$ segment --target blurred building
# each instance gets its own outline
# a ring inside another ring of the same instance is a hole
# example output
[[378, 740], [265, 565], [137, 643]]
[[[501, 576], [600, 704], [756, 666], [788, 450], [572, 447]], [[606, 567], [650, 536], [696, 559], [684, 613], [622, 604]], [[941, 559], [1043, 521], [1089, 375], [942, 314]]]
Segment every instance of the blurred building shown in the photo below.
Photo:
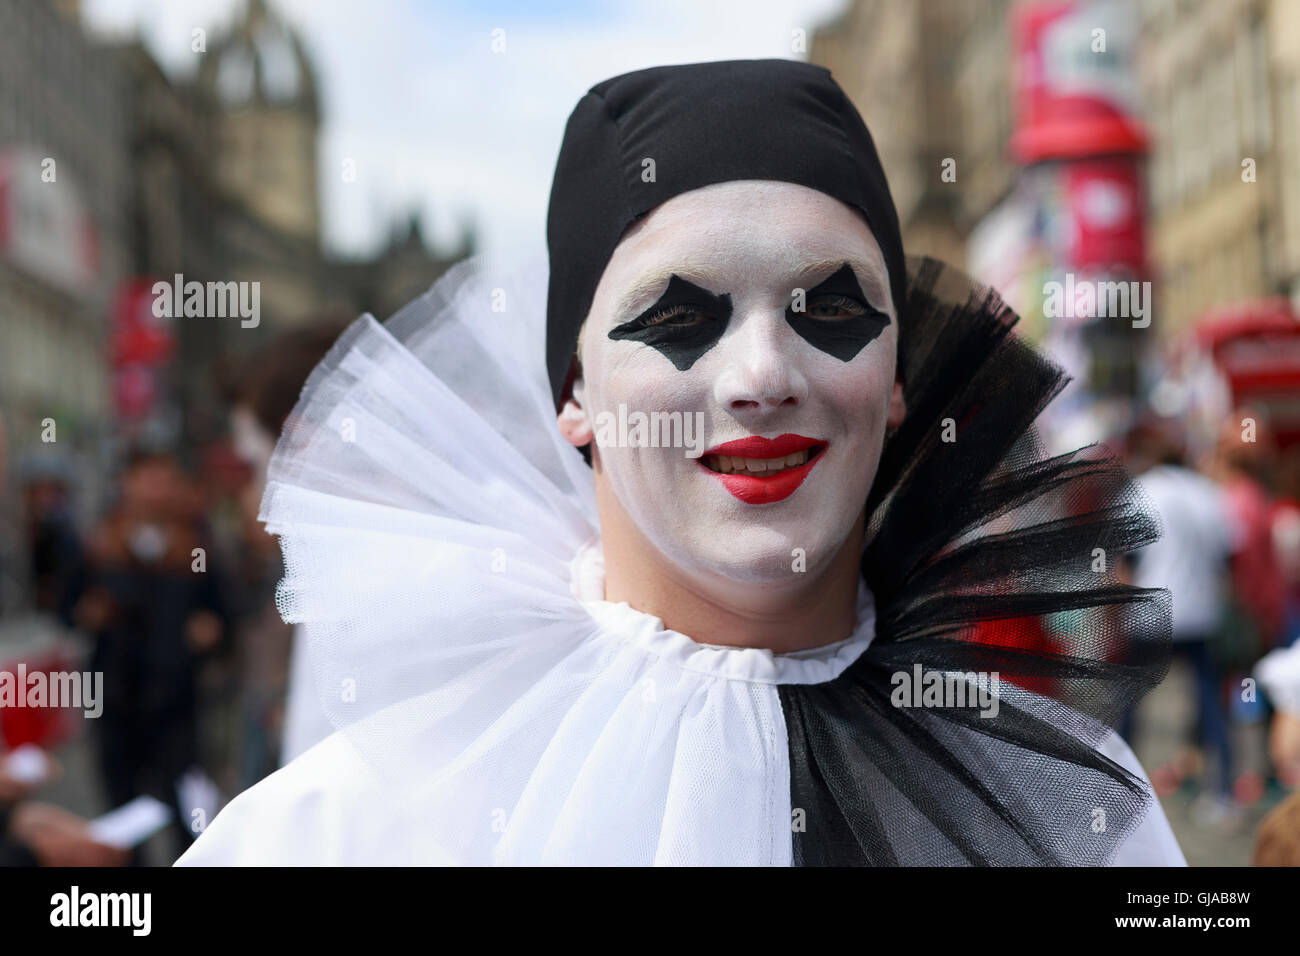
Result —
[[957, 133], [951, 122], [956, 104], [949, 70], [958, 41], [954, 19], [942, 15], [951, 4], [940, 0], [900, 3], [889, 0], [862, 0], [850, 6], [838, 20], [814, 32], [810, 44], [809, 59], [829, 69], [860, 112], [872, 133], [894, 198], [907, 251], [950, 257], [953, 250], [960, 250], [961, 234], [953, 203], [957, 195], [952, 183], [941, 182], [942, 158], [953, 156]]
[[[458, 248], [438, 252], [425, 243], [418, 222], [396, 226], [402, 236], [366, 259], [339, 260], [322, 247], [318, 139], [323, 109], [316, 70], [300, 35], [264, 0], [247, 0], [231, 25], [214, 33], [190, 87], [170, 84], [189, 105], [190, 116], [204, 128], [183, 138], [191, 144], [203, 142], [198, 164], [186, 163], [185, 192], [206, 197], [183, 227], [188, 235], [211, 237], [211, 244], [184, 273], [199, 279], [258, 283], [263, 320], [257, 328], [243, 328], [237, 321], [218, 325], [223, 343], [197, 337], [181, 350], [189, 361], [207, 361], [216, 353], [256, 351], [287, 326], [323, 318], [352, 317], [368, 311], [383, 319], [426, 288], [454, 262], [474, 252], [473, 230], [466, 231]], [[173, 270], [152, 259], [140, 269], [168, 278]], [[212, 396], [193, 395], [190, 411], [212, 406]], [[143, 124], [155, 121], [141, 98], [137, 98]], [[190, 383], [211, 378], [191, 374], [184, 377]], [[158, 248], [172, 247], [169, 237], [157, 243]]]
[[200, 92], [214, 105], [214, 122], [217, 145], [216, 173], [222, 185], [281, 231], [316, 242], [320, 225], [316, 145], [321, 116], [315, 72], [297, 33], [268, 10], [264, 0], [250, 0], [243, 16], [201, 56], [198, 79]]
[[[857, 0], [838, 20], [813, 33], [809, 59], [831, 70], [872, 131], [898, 211], [908, 254], [929, 254], [954, 262], [964, 261], [964, 240], [972, 227], [1009, 190], [1013, 171], [1004, 156], [1011, 130], [1010, 55], [1005, 21], [1009, 0]], [[954, 161], [946, 178], [944, 160]]]
[[[122, 327], [130, 320], [129, 310], [146, 313], [139, 321], [150, 324], [151, 283], [179, 275], [202, 282], [224, 279], [233, 272], [222, 224], [229, 208], [212, 165], [216, 137], [202, 100], [192, 88], [173, 84], [139, 40], [118, 46], [115, 50], [126, 88], [124, 101], [128, 111], [128, 149], [134, 174], [130, 199], [132, 291], [123, 290], [112, 316], [119, 342], [130, 334]], [[226, 350], [233, 333], [229, 321], [183, 320], [159, 323], [172, 344], [167, 376], [155, 384], [167, 406], [168, 424], [173, 431], [183, 428], [187, 411], [213, 395], [206, 372], [212, 356]], [[111, 357], [115, 376], [124, 375], [120, 354]]]
[[241, 16], [200, 55], [195, 93], [210, 124], [213, 144], [211, 172], [222, 193], [221, 243], [228, 255], [229, 279], [260, 282], [261, 307], [272, 322], [296, 321], [331, 307], [351, 304], [351, 295], [336, 273], [329, 269], [321, 250], [317, 143], [320, 112], [316, 74], [297, 34], [261, 0], [249, 0]]
[[[335, 264], [350, 289], [354, 301], [378, 317], [390, 316], [427, 289], [436, 275], [441, 273], [451, 262], [447, 259], [431, 258], [424, 234], [424, 225], [418, 213], [412, 213], [403, 221], [394, 222], [385, 246], [375, 255], [366, 259]], [[475, 229], [472, 222], [462, 222], [455, 251], [458, 258], [472, 255], [476, 247]]]
[[53, 3], [0, 3], [0, 399], [9, 420], [10, 440], [16, 449], [39, 439], [44, 418], [57, 420], [56, 439], [71, 441], [79, 429], [92, 428], [108, 413], [104, 355], [106, 309], [129, 261], [127, 209], [131, 183], [122, 82], [113, 57], [91, 44]]
[[1152, 255], [1160, 284], [1162, 333], [1175, 336], [1209, 308], [1282, 292], [1300, 304], [1300, 5], [1288, 0], [1146, 0], [1141, 4], [1143, 28], [1140, 65], [1144, 104], [1154, 143], [1149, 167]]
[[1270, 7], [1271, 32], [1269, 38], [1271, 62], [1270, 86], [1275, 94], [1271, 97], [1272, 115], [1276, 118], [1275, 133], [1282, 245], [1277, 263], [1277, 272], [1289, 286], [1288, 293], [1295, 309], [1300, 313], [1300, 5], [1274, 0]]
[[24, 607], [30, 595], [29, 564], [19, 485], [31, 480], [55, 478], [74, 488], [73, 505], [85, 518], [104, 491], [106, 437], [111, 419], [106, 351], [108, 310], [115, 290], [130, 264], [128, 202], [131, 180], [121, 79], [112, 56], [87, 41], [75, 22], [75, 3], [0, 3], [0, 409], [7, 437], [9, 474], [0, 481], [0, 616]]
[[[194, 51], [199, 65], [191, 82], [169, 76], [140, 40], [97, 44], [85, 38], [76, 0], [48, 0], [0, 8], [0, 149], [0, 211], [0, 399], [22, 419], [10, 428], [20, 449], [34, 439], [33, 425], [57, 409], [106, 430], [134, 415], [153, 427], [153, 438], [174, 442], [220, 427], [221, 410], [210, 372], [214, 356], [257, 351], [288, 325], [370, 311], [383, 319], [432, 283], [453, 262], [475, 251], [472, 227], [449, 251], [431, 249], [418, 220], [396, 222], [391, 243], [366, 259], [337, 259], [322, 247], [318, 139], [323, 110], [315, 68], [301, 38], [264, 0], [245, 0], [228, 26], [213, 28]], [[260, 311], [255, 327], [232, 317], [186, 317], [158, 320], [150, 316], [152, 284], [179, 276], [183, 282], [256, 283]], [[139, 339], [153, 337], [151, 365], [136, 362]]]
[[[315, 68], [302, 40], [265, 0], [241, 1], [231, 25], [213, 28], [194, 51], [198, 66], [191, 81], [167, 74], [140, 40], [100, 42], [86, 37], [77, 0], [0, 3], [0, 406], [7, 424], [12, 470], [55, 470], [77, 477], [77, 502], [86, 516], [102, 505], [112, 461], [126, 439], [164, 442], [188, 451], [224, 433], [224, 411], [213, 373], [215, 358], [256, 352], [283, 330], [298, 323], [370, 313], [384, 319], [438, 278], [452, 263], [475, 251], [474, 229], [467, 225], [453, 249], [432, 249], [416, 216], [395, 222], [389, 244], [364, 259], [339, 259], [322, 246], [318, 136], [324, 110]], [[180, 276], [184, 282], [257, 283], [260, 313], [255, 328], [234, 317], [154, 317], [152, 284]], [[0, 514], [4, 542], [17, 542], [14, 496], [6, 494]], [[13, 555], [0, 554], [0, 605], [12, 591]]]
[[1014, 128], [1013, 93], [1013, 53], [1008, 16], [1013, 0], [973, 0], [960, 4], [963, 11], [962, 40], [954, 56], [953, 78], [957, 114], [954, 120], [961, 145], [958, 184], [961, 221], [967, 228], [973, 227], [1009, 194], [1015, 182], [1015, 168], [1008, 158], [1007, 147]]
[[[1135, 0], [1140, 26], [1137, 61], [1144, 116], [1152, 139], [1147, 171], [1150, 256], [1158, 299], [1157, 326], [1163, 336], [1174, 336], [1213, 306], [1284, 293], [1300, 306], [1300, 4], [1290, 0]], [[856, 0], [839, 19], [813, 35], [809, 59], [831, 69], [872, 128], [897, 203], [907, 251], [939, 255], [961, 263], [969, 236], [1013, 189], [1017, 170], [1006, 149], [1013, 130], [1014, 54], [1011, 15], [1017, 0]], [[943, 182], [939, 163], [944, 156], [956, 159], [956, 182]], [[1243, 160], [1253, 160], [1253, 182], [1243, 182]]]
[[200, 60], [195, 93], [213, 129], [213, 174], [223, 194], [222, 244], [232, 279], [256, 279], [261, 282], [262, 307], [275, 324], [294, 323], [326, 313], [371, 311], [383, 318], [427, 287], [452, 263], [474, 251], [473, 230], [464, 235], [459, 247], [440, 253], [428, 248], [418, 222], [394, 224], [396, 239], [369, 259], [340, 261], [322, 250], [318, 140], [322, 109], [315, 67], [298, 33], [263, 0], [249, 0], [233, 24], [215, 38]]

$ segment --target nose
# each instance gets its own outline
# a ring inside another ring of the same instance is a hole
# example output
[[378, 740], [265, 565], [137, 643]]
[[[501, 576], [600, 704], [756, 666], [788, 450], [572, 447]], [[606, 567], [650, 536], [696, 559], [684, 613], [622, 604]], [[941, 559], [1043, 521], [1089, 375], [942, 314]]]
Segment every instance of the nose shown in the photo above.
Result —
[[746, 315], [732, 333], [719, 342], [718, 348], [726, 348], [724, 368], [715, 385], [715, 397], [719, 404], [735, 413], [760, 413], [782, 407], [799, 405], [807, 397], [807, 380], [792, 356], [797, 352], [785, 333], [793, 334], [781, 315], [764, 314]]

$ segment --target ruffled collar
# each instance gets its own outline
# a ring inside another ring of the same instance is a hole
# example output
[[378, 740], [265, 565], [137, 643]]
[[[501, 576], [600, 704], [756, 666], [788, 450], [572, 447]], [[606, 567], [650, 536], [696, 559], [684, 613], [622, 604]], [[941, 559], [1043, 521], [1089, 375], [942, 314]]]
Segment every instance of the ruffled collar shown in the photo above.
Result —
[[875, 636], [875, 605], [871, 592], [860, 578], [857, 605], [857, 623], [851, 636], [828, 645], [779, 654], [766, 649], [705, 644], [665, 627], [661, 618], [632, 608], [627, 602], [604, 601], [604, 562], [599, 540], [595, 538], [581, 547], [571, 563], [571, 592], [606, 634], [625, 640], [685, 670], [729, 680], [766, 684], [819, 684], [834, 680], [865, 652]]
[[[592, 472], [558, 432], [543, 369], [546, 270], [511, 274], [474, 261], [462, 264], [382, 327], [369, 317], [354, 323], [310, 378], [272, 461], [262, 517], [281, 540], [287, 570], [276, 597], [285, 619], [305, 626], [321, 706], [392, 790], [411, 803], [436, 843], [466, 862], [899, 864], [1101, 864], [1111, 859], [1153, 802], [1149, 787], [1098, 749], [1112, 721], [1164, 675], [1169, 639], [1168, 596], [1118, 581], [1114, 556], [1151, 541], [1157, 527], [1117, 463], [1088, 451], [1042, 459], [1031, 425], [1064, 376], [1010, 333], [1014, 317], [996, 296], [933, 262], [920, 262], [910, 277], [902, 365], [908, 416], [886, 441], [869, 500], [857, 629], [844, 641], [795, 654], [701, 644], [628, 605], [604, 601]], [[903, 706], [895, 701], [898, 679], [921, 672], [999, 675], [997, 715], [954, 704]], [[1104, 541], [1109, 563], [1099, 574], [1088, 557]], [[498, 289], [512, 308], [485, 318]], [[1103, 834], [1087, 825], [1098, 807], [1106, 814]], [[958, 441], [944, 440], [944, 421], [960, 423]]]

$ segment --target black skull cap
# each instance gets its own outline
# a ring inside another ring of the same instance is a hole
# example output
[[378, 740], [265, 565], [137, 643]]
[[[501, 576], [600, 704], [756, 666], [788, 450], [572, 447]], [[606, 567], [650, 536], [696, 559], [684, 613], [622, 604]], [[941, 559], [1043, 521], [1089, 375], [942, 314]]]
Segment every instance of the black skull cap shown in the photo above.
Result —
[[680, 194], [715, 183], [738, 180], [777, 180], [815, 188], [861, 211], [884, 255], [897, 316], [905, 299], [905, 261], [897, 215], [873, 140], [862, 118], [826, 68], [793, 60], [755, 59], [662, 66], [623, 74], [600, 82], [581, 98], [567, 122], [551, 188], [547, 225], [549, 280], [547, 311], [547, 369], [557, 410], [566, 396], [579, 331], [588, 314], [600, 278], [625, 230], [660, 204]]

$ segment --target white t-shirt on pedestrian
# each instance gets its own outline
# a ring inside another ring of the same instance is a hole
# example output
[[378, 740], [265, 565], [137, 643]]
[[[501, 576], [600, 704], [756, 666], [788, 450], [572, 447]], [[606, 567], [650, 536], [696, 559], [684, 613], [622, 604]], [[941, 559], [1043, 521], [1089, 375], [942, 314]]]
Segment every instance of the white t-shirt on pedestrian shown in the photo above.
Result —
[[1160, 539], [1134, 553], [1137, 563], [1134, 583], [1141, 587], [1166, 588], [1171, 592], [1174, 640], [1206, 636], [1220, 624], [1229, 585], [1228, 559], [1235, 546], [1235, 534], [1225, 498], [1218, 485], [1191, 469], [1160, 464], [1141, 475], [1138, 480], [1155, 505], [1163, 528]]

